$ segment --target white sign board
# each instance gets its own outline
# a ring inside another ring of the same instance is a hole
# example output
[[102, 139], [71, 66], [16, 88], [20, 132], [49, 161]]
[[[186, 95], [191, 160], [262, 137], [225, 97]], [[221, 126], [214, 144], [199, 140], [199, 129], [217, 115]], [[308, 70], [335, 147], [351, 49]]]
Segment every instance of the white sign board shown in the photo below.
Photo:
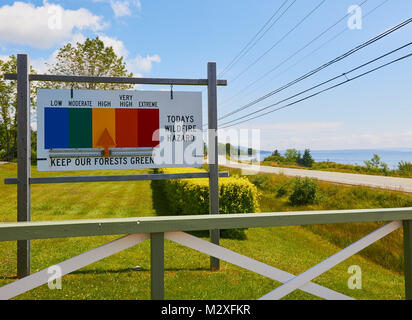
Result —
[[173, 99], [169, 91], [93, 90], [37, 89], [37, 154], [39, 171], [95, 170], [114, 169], [131, 169], [200, 166], [203, 164], [202, 114], [202, 101], [200, 92], [173, 92]]

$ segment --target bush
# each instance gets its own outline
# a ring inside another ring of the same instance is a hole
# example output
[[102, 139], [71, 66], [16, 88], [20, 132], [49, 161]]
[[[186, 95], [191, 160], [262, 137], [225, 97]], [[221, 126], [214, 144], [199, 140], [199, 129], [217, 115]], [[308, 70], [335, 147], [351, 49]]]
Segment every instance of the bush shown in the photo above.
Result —
[[263, 187], [263, 186], [265, 182], [265, 177], [261, 175], [257, 175], [259, 174], [252, 176], [251, 176], [249, 180], [257, 187], [259, 188]]
[[319, 188], [316, 182], [312, 179], [306, 178], [302, 179], [299, 177], [295, 179], [293, 187], [293, 191], [289, 197], [289, 200], [292, 205], [302, 205], [313, 204], [317, 201]]
[[[209, 179], [179, 179], [177, 180], [164, 180], [155, 182], [160, 188], [164, 194], [165, 199], [168, 203], [171, 215], [186, 215], [209, 214]], [[236, 177], [222, 178], [219, 179], [219, 213], [223, 214], [238, 213], [253, 213], [259, 211], [258, 190], [247, 178]], [[221, 235], [225, 237], [245, 239], [246, 237], [243, 229], [235, 229], [233, 230], [222, 230]], [[160, 171], [166, 173], [185, 172], [204, 172], [204, 170], [191, 168], [180, 169], [163, 169]]]
[[278, 198], [285, 196], [288, 192], [287, 186], [285, 185], [280, 186], [277, 190], [276, 195], [277, 199]]
[[6, 161], [6, 151], [4, 150], [0, 150], [0, 161]]
[[398, 171], [403, 175], [410, 175], [408, 174], [412, 173], [412, 163], [404, 161], [400, 161], [398, 164]]

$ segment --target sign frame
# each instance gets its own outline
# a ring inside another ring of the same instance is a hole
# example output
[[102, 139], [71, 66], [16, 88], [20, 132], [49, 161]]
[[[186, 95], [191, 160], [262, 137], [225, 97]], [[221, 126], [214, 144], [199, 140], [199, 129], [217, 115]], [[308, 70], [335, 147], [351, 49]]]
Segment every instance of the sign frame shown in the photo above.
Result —
[[[227, 80], [218, 80], [216, 72], [216, 62], [207, 62], [207, 79], [152, 78], [112, 77], [53, 75], [30, 74], [30, 57], [26, 54], [17, 54], [17, 74], [4, 74], [4, 80], [17, 80], [17, 112], [18, 130], [17, 134], [18, 146], [18, 174], [17, 179], [5, 179], [5, 183], [17, 183], [17, 218], [18, 222], [30, 221], [30, 191], [30, 187], [38, 178], [31, 178], [31, 166], [30, 156], [31, 150], [30, 85], [31, 81], [49, 81], [54, 82], [58, 81], [71, 83], [75, 82], [98, 83], [144, 84], [159, 85], [199, 85], [208, 87], [208, 133], [209, 195], [209, 214], [219, 214], [218, 154], [217, 133], [217, 86], [227, 86]], [[17, 277], [22, 278], [31, 274], [31, 264], [30, 240], [17, 240]], [[176, 179], [190, 177], [194, 174], [181, 173], [177, 175], [160, 177], [156, 174], [149, 175], [148, 179]], [[210, 230], [211, 243], [219, 245], [220, 236], [218, 230]], [[210, 257], [210, 270], [220, 270], [220, 262], [218, 258]], [[74, 182], [74, 177], [50, 177], [58, 179], [54, 183]], [[119, 175], [115, 181], [130, 181], [130, 176], [123, 176]], [[99, 180], [89, 176], [86, 182], [94, 182], [101, 181], [101, 175]], [[108, 175], [108, 181], [114, 181]], [[50, 183], [49, 180], [42, 183]]]
[[[198, 167], [203, 165], [203, 140], [199, 133], [202, 129], [202, 93], [194, 91], [176, 91], [173, 99], [168, 91], [126, 90], [86, 90], [56, 89], [37, 89], [37, 171], [109, 170], [116, 169], [137, 169], [183, 167]], [[176, 156], [176, 152], [183, 152], [190, 146], [190, 155]], [[170, 154], [169, 156], [161, 156], [161, 150]]]

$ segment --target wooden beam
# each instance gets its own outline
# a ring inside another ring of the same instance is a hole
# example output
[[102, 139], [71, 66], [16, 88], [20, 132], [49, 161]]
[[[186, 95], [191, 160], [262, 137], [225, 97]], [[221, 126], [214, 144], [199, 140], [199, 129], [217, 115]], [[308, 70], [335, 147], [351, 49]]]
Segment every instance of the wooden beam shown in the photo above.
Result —
[[361, 222], [405, 220], [412, 220], [412, 208], [377, 209], [319, 211], [307, 211], [272, 213], [230, 214], [208, 215], [166, 216], [103, 219], [86, 219], [81, 220], [22, 222], [12, 222], [0, 223], [0, 241], [8, 241], [55, 238], [108, 235], [142, 233], [166, 232], [222, 229], [303, 225]]
[[[18, 53], [17, 58], [17, 146], [17, 158], [18, 164], [17, 173], [18, 177], [17, 192], [17, 221], [30, 221], [30, 182], [29, 182], [31, 170], [30, 156], [31, 154], [31, 138], [30, 115], [30, 87], [29, 74], [30, 64], [28, 55]], [[17, 241], [17, 277], [22, 278], [30, 275], [30, 241], [24, 240]]]
[[[63, 276], [114, 254], [141, 243], [149, 238], [149, 234], [136, 234], [132, 235], [129, 235], [100, 246], [52, 266], [61, 269], [61, 276]], [[12, 298], [46, 283], [50, 280], [51, 275], [49, 271], [50, 268], [46, 268], [24, 278], [0, 287], [0, 300], [6, 300]]]
[[278, 300], [304, 285], [335, 266], [345, 260], [384, 237], [402, 226], [402, 221], [394, 221], [383, 226], [364, 237], [347, 247], [313, 267], [300, 274], [269, 293], [260, 298], [259, 300]]
[[151, 245], [151, 300], [164, 300], [164, 233], [150, 233]]
[[[148, 174], [126, 175], [95, 176], [72, 176], [50, 177], [33, 177], [29, 179], [30, 184], [37, 184], [60, 183], [73, 183], [96, 182], [106, 182], [135, 181], [158, 180], [183, 179], [196, 178], [209, 178], [209, 172], [196, 172], [194, 173], [183, 173], [161, 174]], [[5, 178], [4, 183], [9, 185], [18, 183], [18, 178]], [[226, 172], [219, 172], [219, 177], [228, 177], [230, 173]]]
[[[209, 214], [219, 214], [219, 186], [218, 177], [219, 179], [218, 170], [218, 143], [217, 128], [218, 124], [217, 109], [217, 92], [216, 79], [217, 75], [216, 64], [215, 62], [209, 62], [207, 66], [208, 82], [208, 150], [209, 180]], [[220, 229], [212, 229], [210, 232], [210, 238], [212, 243], [219, 246], [220, 236]], [[210, 267], [212, 271], [216, 271], [220, 269], [220, 262], [216, 257], [210, 256]]]
[[405, 287], [405, 296], [406, 300], [412, 300], [412, 220], [404, 220], [403, 223], [404, 246], [404, 267]]
[[[173, 232], [171, 233], [166, 233], [165, 238], [203, 253], [217, 257], [222, 260], [269, 278], [280, 282], [284, 283], [294, 278], [294, 275], [263, 263], [230, 250], [201, 239], [182, 232]], [[300, 288], [301, 290], [325, 299], [332, 300], [353, 300], [352, 298], [327, 288], [321, 286], [312, 282], [309, 282]]]

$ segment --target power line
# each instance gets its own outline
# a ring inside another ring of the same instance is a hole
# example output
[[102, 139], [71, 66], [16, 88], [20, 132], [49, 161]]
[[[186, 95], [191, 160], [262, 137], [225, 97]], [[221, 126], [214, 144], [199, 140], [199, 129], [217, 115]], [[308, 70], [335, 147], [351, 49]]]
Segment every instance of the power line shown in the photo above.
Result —
[[304, 80], [326, 68], [344, 59], [358, 51], [364, 48], [385, 37], [403, 27], [412, 22], [412, 18], [409, 19], [386, 31], [356, 47], [339, 56], [315, 69], [281, 87], [278, 88], [233, 111], [219, 118], [221, 120], [250, 107], [296, 84]]
[[234, 82], [250, 69], [253, 66], [257, 63], [272, 50], [291, 34], [294, 31], [304, 22], [314, 13], [327, 1], [323, 0], [314, 8], [303, 18], [291, 29], [280, 39], [276, 42], [268, 49], [253, 62], [247, 66], [247, 67], [231, 80], [230, 80], [232, 84]]
[[[345, 32], [349, 30], [346, 26], [344, 29], [331, 38], [309, 53], [295, 63], [276, 75], [275, 77], [270, 80], [271, 81], [275, 79], [279, 76], [283, 74], [291, 69], [306, 59], [313, 54], [318, 51], [325, 46], [336, 39], [340, 36]], [[385, 0], [381, 2], [381, 3], [365, 14], [363, 16], [363, 20], [364, 20], [370, 15], [390, 0]]]
[[[323, 35], [349, 16], [351, 14], [348, 13], [320, 34], [287, 58], [275, 67], [273, 71], [279, 68], [307, 47], [317, 40]], [[282, 74], [286, 72], [310, 56], [319, 50], [323, 47], [331, 42], [348, 30], [346, 26], [344, 29], [332, 38], [325, 42], [320, 46], [307, 55], [291, 66], [285, 70], [278, 74], [271, 80], [275, 79]], [[257, 78], [257, 80], [250, 84], [242, 90], [238, 92], [222, 103], [221, 105], [225, 105], [230, 101], [242, 94], [243, 94], [255, 84], [260, 81], [263, 77]], [[365, 19], [371, 14], [382, 6], [390, 0], [385, 0], [379, 4], [363, 16], [363, 19]], [[362, 7], [369, 0], [365, 0], [358, 6]], [[223, 107], [224, 110], [227, 107]]]
[[223, 123], [222, 126], [225, 126], [229, 124], [248, 117], [253, 114], [259, 113], [265, 110], [280, 104], [296, 97], [317, 88], [336, 80], [340, 78], [348, 75], [368, 65], [386, 57], [403, 49], [411, 45], [412, 45], [412, 42], [410, 42], [400, 47], [380, 56], [363, 64], [348, 71], [323, 82], [298, 93], [287, 98], [265, 107], [260, 109], [255, 112], [248, 114], [227, 122]]
[[375, 68], [370, 70], [355, 77], [344, 81], [332, 86], [305, 97], [301, 99], [288, 104], [265, 113], [245, 120], [236, 123], [220, 128], [221, 129], [222, 129], [243, 123], [266, 115], [294, 105], [296, 104], [304, 101], [328, 91], [343, 85], [347, 83], [367, 75], [380, 69], [410, 57], [412, 56], [412, 53], [409, 54], [394, 60]]
[[[282, 4], [269, 19], [261, 28], [252, 38], [246, 45], [232, 60], [220, 73], [219, 71], [218, 77], [223, 75], [232, 69], [234, 65], [250, 51], [266, 34], [270, 30], [286, 13], [297, 0], [293, 0], [293, 1], [280, 15], [263, 33], [256, 41], [256, 38], [264, 29], [276, 15], [285, 5], [289, 0], [285, 0]], [[202, 91], [203, 92], [207, 91], [205, 87]]]
[[219, 76], [221, 76], [226, 73], [243, 57], [263, 38], [266, 34], [280, 19], [289, 9], [297, 0], [295, 0], [290, 4], [288, 8], [282, 12], [280, 16], [268, 27], [258, 39], [256, 39], [259, 35], [272, 20], [277, 14], [286, 4], [289, 0], [285, 0], [281, 5], [260, 29], [243, 48], [232, 60], [219, 74]]

